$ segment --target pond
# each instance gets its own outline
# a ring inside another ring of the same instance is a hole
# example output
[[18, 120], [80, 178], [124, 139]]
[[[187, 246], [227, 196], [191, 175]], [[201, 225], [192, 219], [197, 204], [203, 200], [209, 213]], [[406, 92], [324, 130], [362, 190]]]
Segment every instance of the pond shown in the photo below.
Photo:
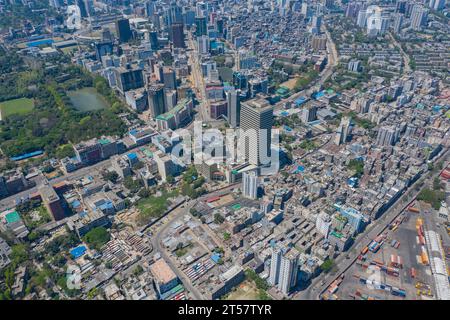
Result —
[[70, 91], [67, 93], [75, 109], [81, 112], [84, 112], [100, 110], [108, 107], [107, 101], [97, 92], [95, 88], [90, 87], [72, 91]]

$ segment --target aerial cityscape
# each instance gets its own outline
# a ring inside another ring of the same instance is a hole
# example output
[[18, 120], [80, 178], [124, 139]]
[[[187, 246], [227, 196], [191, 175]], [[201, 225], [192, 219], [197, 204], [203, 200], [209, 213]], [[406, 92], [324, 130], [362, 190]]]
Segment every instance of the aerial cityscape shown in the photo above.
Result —
[[450, 1], [437, 0], [0, 0], [0, 300], [450, 300]]

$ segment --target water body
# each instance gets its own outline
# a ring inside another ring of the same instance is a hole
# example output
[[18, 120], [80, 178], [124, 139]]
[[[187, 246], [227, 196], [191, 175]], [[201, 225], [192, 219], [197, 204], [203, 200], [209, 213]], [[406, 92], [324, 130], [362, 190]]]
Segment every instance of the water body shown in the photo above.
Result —
[[106, 100], [97, 92], [95, 88], [91, 87], [87, 88], [84, 88], [73, 91], [69, 91], [67, 94], [69, 97], [75, 109], [81, 112], [84, 112], [100, 110], [108, 107]]

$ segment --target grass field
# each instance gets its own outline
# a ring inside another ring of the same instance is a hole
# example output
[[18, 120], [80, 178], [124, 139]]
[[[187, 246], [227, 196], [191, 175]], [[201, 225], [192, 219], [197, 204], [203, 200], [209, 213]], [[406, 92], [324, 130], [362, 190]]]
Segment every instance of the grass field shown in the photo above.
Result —
[[0, 103], [0, 119], [3, 119], [13, 114], [22, 114], [30, 112], [34, 107], [34, 101], [33, 99], [25, 98], [20, 98], [18, 99], [11, 100], [5, 101]]
[[141, 222], [149, 222], [146, 220], [153, 218], [157, 218], [161, 216], [167, 209], [168, 205], [168, 199], [177, 195], [177, 192], [164, 192], [160, 197], [152, 196], [139, 200], [137, 206], [140, 212], [139, 218], [141, 219]]
[[258, 290], [254, 284], [253, 282], [246, 281], [242, 283], [233, 291], [226, 297], [226, 300], [259, 300]]
[[280, 87], [281, 86], [283, 86], [289, 89], [289, 90], [293, 90], [293, 88], [294, 88], [297, 81], [299, 77], [297, 76], [293, 78], [288, 80], [285, 82], [281, 83]]

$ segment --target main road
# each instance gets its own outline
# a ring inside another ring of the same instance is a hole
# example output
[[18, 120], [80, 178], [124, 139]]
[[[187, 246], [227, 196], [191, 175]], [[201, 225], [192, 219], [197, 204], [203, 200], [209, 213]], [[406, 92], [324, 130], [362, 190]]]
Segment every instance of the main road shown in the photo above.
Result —
[[[392, 221], [396, 219], [417, 196], [421, 189], [421, 186], [425, 185], [439, 175], [441, 171], [434, 172], [430, 171], [411, 185], [408, 189], [395, 203], [395, 204], [386, 211], [381, 218], [369, 225], [366, 231], [358, 236], [355, 240], [355, 246], [351, 248], [350, 253], [343, 253], [336, 259], [335, 264], [339, 267], [339, 272], [334, 276], [323, 273], [313, 280], [311, 284], [306, 290], [296, 293], [293, 298], [297, 300], [304, 300], [319, 299], [321, 293], [323, 293], [330, 284], [342, 274], [347, 271], [356, 260], [362, 249], [369, 244], [373, 239], [384, 231]], [[448, 164], [448, 160], [450, 153], [450, 149], [444, 149], [441, 154], [434, 162], [444, 161], [444, 169]]]
[[410, 64], [411, 60], [408, 54], [404, 51], [402, 46], [401, 45], [390, 32], [388, 34], [390, 38], [393, 43], [399, 50], [403, 58], [404, 69], [403, 70], [403, 74], [407, 74], [411, 73], [412, 70]]
[[314, 81], [309, 85], [307, 89], [298, 92], [285, 99], [282, 100], [275, 105], [275, 109], [282, 109], [286, 102], [294, 102], [298, 98], [302, 96], [308, 95], [324, 84], [334, 72], [334, 67], [338, 65], [339, 58], [337, 49], [335, 44], [325, 24], [323, 24], [322, 27], [327, 39], [327, 46], [328, 62], [323, 71], [320, 73], [319, 78]]
[[209, 121], [210, 119], [208, 112], [209, 105], [208, 100], [206, 94], [206, 88], [201, 70], [200, 62], [199, 57], [198, 51], [193, 38], [192, 33], [188, 32], [188, 43], [190, 51], [189, 55], [191, 66], [191, 72], [193, 83], [194, 88], [198, 99], [200, 103], [198, 107], [199, 111], [197, 115], [197, 120], [204, 121]]

